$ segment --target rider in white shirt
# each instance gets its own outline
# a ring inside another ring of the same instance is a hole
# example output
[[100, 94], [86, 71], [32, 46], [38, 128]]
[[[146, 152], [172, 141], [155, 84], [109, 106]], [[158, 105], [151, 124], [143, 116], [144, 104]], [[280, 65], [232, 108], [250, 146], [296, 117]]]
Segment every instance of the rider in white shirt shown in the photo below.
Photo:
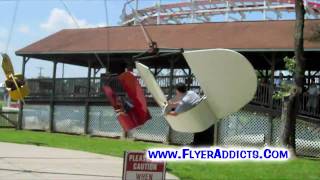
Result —
[[200, 96], [196, 93], [192, 91], [187, 91], [186, 85], [182, 83], [178, 83], [176, 86], [176, 96], [175, 101], [169, 101], [169, 105], [172, 109], [173, 108], [175, 109], [167, 114], [172, 115], [174, 116], [178, 114], [189, 110], [195, 106], [200, 102]]

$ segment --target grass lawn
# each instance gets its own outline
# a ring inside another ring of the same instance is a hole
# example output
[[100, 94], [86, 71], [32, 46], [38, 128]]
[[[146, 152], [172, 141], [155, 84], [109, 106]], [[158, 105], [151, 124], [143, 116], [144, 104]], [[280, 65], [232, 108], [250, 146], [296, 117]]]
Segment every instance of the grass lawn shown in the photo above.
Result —
[[[185, 179], [197, 180], [216, 179], [305, 179], [320, 179], [320, 159], [316, 160], [312, 159], [299, 158], [285, 162], [275, 162], [271, 163], [263, 162], [239, 162], [217, 163], [187, 162], [189, 163], [168, 163], [168, 171], [184, 180]], [[17, 131], [13, 129], [0, 129], [0, 141], [27, 144], [34, 144], [42, 146], [56, 147], [79, 150], [96, 153], [122, 157], [124, 150], [141, 150], [153, 147], [160, 147], [165, 145], [153, 143], [136, 142], [125, 140], [119, 140], [115, 139], [80, 136], [53, 133], [24, 131]]]

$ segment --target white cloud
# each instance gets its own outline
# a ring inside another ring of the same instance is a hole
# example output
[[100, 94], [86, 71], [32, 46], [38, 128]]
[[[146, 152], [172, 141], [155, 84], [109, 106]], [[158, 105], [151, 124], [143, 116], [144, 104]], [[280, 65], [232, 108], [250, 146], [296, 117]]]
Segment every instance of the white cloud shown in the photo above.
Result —
[[107, 26], [106, 23], [98, 23], [98, 24], [93, 27], [106, 27]]
[[18, 29], [19, 32], [25, 34], [29, 34], [30, 33], [30, 29], [29, 26], [25, 25], [21, 25]]
[[[57, 8], [55, 8], [51, 10], [50, 15], [47, 20], [47, 21], [41, 24], [40, 27], [45, 30], [49, 32], [54, 32], [62, 29], [71, 28], [78, 28], [76, 24], [72, 18], [65, 10]], [[74, 18], [75, 20], [80, 27], [81, 28], [96, 27], [102, 25], [100, 24], [96, 25], [90, 24], [84, 19], [79, 19], [75, 17]]]

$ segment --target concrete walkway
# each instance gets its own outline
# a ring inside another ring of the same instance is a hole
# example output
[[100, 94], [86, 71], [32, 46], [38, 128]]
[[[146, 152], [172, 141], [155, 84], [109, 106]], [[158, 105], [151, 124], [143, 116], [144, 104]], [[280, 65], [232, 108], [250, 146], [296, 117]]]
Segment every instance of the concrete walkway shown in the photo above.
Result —
[[[29, 145], [25, 145], [8, 143], [0, 143], [0, 179], [13, 180], [48, 180], [46, 179], [87, 180], [103, 179], [110, 180], [117, 180], [122, 178], [123, 159], [115, 157], [108, 156], [78, 151]], [[167, 179], [178, 179], [177, 177], [167, 174]]]

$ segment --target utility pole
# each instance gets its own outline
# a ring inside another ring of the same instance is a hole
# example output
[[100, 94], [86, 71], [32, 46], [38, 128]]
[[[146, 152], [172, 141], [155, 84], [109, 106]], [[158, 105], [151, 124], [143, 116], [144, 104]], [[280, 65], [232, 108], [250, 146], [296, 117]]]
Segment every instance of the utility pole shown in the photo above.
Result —
[[62, 63], [62, 78], [64, 78], [64, 63]]
[[39, 78], [43, 77], [42, 76], [42, 69], [45, 69], [42, 67], [37, 67], [39, 70]]

